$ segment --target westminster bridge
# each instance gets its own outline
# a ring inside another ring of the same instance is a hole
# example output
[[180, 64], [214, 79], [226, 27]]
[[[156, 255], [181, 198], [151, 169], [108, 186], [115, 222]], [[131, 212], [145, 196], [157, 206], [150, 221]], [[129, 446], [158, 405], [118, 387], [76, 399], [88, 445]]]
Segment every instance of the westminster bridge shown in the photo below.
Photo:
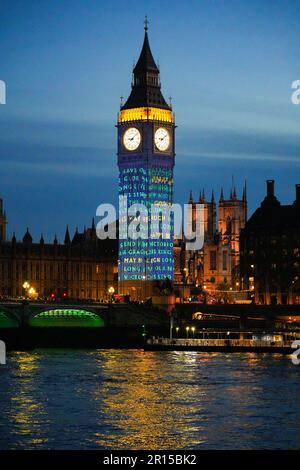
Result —
[[[158, 326], [166, 326], [170, 320], [163, 310], [143, 304], [127, 303], [110, 303], [54, 301], [49, 302], [20, 300], [21, 301], [0, 301], [0, 328], [11, 327], [20, 327], [51, 326], [56, 327], [65, 326], [74, 327], [78, 326], [105, 327], [124, 327], [143, 324]], [[230, 326], [242, 329], [252, 325], [274, 328], [276, 323], [282, 323], [296, 325], [300, 324], [300, 305], [280, 305], [218, 304], [183, 303], [174, 305], [174, 323], [185, 325], [190, 322], [196, 322], [197, 327], [209, 327], [211, 323], [215, 326]]]

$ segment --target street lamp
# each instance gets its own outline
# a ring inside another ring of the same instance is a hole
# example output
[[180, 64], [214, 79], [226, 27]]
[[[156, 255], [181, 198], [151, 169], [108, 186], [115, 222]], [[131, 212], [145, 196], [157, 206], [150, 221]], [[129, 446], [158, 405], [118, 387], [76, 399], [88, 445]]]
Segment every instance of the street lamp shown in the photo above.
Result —
[[189, 336], [189, 332], [190, 328], [188, 325], [186, 328], [186, 336], [188, 339]]
[[195, 329], [194, 325], [191, 329], [192, 331], [193, 336], [194, 338]]
[[34, 287], [30, 287], [28, 290], [28, 294], [30, 298], [32, 298], [37, 297], [37, 295], [36, 291]]
[[115, 291], [114, 287], [112, 285], [110, 288], [109, 286], [108, 292], [111, 298], [111, 301], [113, 296], [113, 295]]
[[28, 292], [29, 287], [30, 289], [30, 284], [26, 281], [22, 284], [24, 285], [22, 286], [25, 291], [25, 297], [26, 299]]
[[176, 328], [176, 333], [178, 338], [179, 329], [178, 325]]

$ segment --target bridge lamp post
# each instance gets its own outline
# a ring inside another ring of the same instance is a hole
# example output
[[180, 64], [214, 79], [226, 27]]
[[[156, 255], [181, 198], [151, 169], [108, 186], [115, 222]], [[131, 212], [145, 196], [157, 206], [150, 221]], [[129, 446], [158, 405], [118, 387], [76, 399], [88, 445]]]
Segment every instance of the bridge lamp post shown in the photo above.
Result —
[[112, 300], [114, 292], [115, 292], [115, 290], [113, 286], [111, 286], [110, 288], [109, 286], [108, 292], [110, 296], [110, 300]]
[[188, 325], [186, 328], [186, 337], [188, 340], [189, 334], [190, 327]]
[[32, 298], [36, 297], [37, 295], [37, 293], [34, 287], [30, 287], [28, 291], [29, 297]]
[[195, 328], [194, 326], [190, 329], [192, 330], [193, 338], [195, 333]]
[[178, 338], [179, 331], [179, 328], [177, 325], [176, 329], [176, 333]]
[[30, 284], [26, 281], [22, 284], [24, 285], [22, 286], [25, 292], [25, 293], [24, 297], [27, 298], [28, 294], [28, 289], [30, 288]]

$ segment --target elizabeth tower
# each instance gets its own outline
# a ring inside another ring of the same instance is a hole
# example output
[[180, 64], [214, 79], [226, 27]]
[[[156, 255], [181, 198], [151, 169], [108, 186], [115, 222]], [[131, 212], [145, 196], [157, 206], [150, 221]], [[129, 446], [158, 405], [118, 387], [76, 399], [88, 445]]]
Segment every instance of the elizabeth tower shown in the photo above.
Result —
[[[143, 296], [146, 292], [151, 293], [151, 289], [143, 290], [145, 285], [151, 286], [152, 281], [156, 281], [168, 279], [173, 281], [174, 271], [173, 246], [173, 220], [166, 216], [164, 211], [171, 207], [173, 200], [173, 172], [175, 155], [174, 136], [175, 126], [174, 117], [171, 106], [167, 104], [161, 92], [160, 75], [159, 70], [153, 58], [148, 39], [148, 24], [146, 19], [144, 40], [140, 56], [133, 70], [132, 89], [129, 97], [124, 105], [122, 105], [118, 117], [118, 155], [119, 177], [119, 194], [120, 200], [126, 200], [126, 204], [120, 203], [119, 258], [119, 289], [121, 293], [128, 293], [132, 295]], [[135, 239], [128, 238], [123, 224], [131, 221], [126, 208], [130, 206], [144, 204], [149, 212], [149, 217], [140, 217], [139, 221], [140, 237]], [[150, 216], [150, 207], [155, 207]]]

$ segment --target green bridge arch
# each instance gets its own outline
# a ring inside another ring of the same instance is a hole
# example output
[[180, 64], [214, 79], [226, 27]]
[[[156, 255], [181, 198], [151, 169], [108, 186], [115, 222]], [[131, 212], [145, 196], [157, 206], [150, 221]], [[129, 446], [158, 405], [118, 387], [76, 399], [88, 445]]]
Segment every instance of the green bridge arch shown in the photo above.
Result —
[[0, 328], [18, 328], [19, 326], [19, 322], [16, 316], [12, 313], [8, 311], [2, 307], [0, 307]]
[[52, 309], [43, 311], [33, 315], [29, 320], [29, 326], [34, 327], [101, 327], [105, 327], [104, 321], [101, 316], [93, 312], [87, 310], [71, 308], [60, 308], [56, 309]]

